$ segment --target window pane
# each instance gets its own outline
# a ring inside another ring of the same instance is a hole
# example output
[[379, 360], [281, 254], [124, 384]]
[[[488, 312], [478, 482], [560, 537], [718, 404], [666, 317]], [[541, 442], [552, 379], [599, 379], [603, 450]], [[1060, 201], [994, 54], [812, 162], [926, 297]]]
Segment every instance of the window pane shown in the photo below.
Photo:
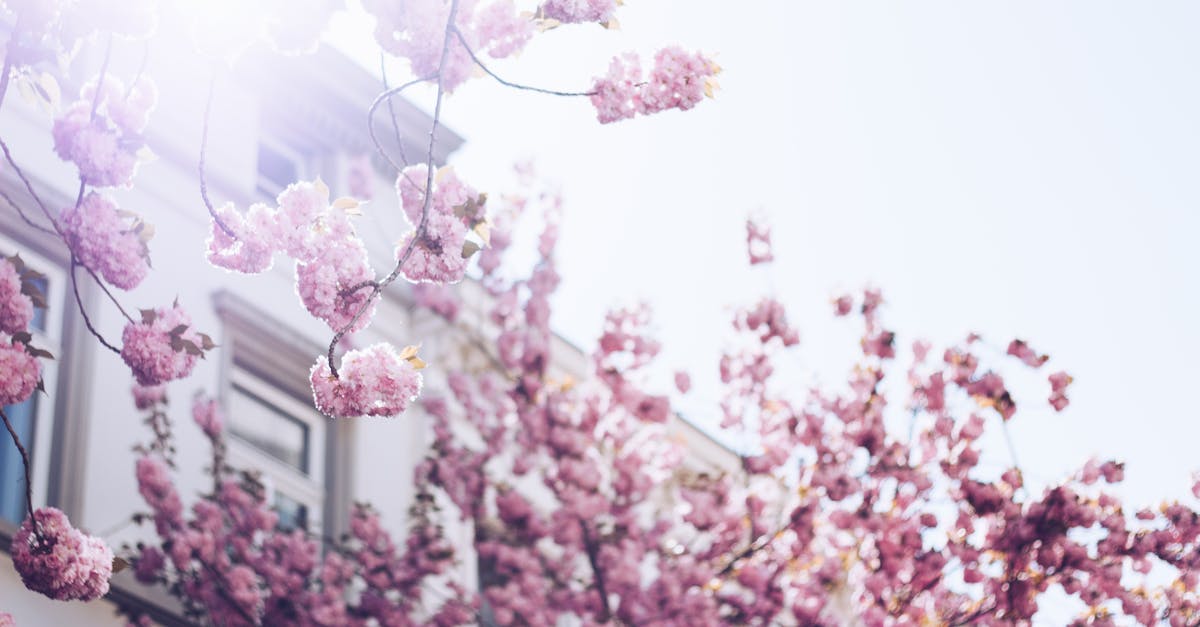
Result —
[[[43, 308], [35, 307], [33, 316], [30, 327], [39, 331], [46, 332], [46, 316], [47, 310]], [[44, 296], [49, 297], [48, 282], [46, 278], [40, 278], [32, 281], [40, 290]]]
[[[0, 443], [0, 517], [18, 524], [23, 520], [26, 514], [25, 499], [25, 476], [21, 456], [6, 429], [0, 432], [4, 436]], [[18, 405], [6, 406], [4, 409], [27, 452], [33, 448], [34, 419], [37, 399], [36, 395]]]
[[296, 162], [279, 152], [261, 143], [258, 152], [258, 171], [260, 178], [260, 190], [269, 194], [273, 194], [299, 179]]
[[277, 491], [275, 495], [274, 509], [279, 518], [277, 526], [280, 530], [287, 531], [298, 529], [308, 530], [307, 507], [299, 502]]
[[230, 414], [231, 428], [233, 434], [260, 449], [267, 454], [306, 473], [309, 469], [309, 429], [307, 425], [235, 383]]

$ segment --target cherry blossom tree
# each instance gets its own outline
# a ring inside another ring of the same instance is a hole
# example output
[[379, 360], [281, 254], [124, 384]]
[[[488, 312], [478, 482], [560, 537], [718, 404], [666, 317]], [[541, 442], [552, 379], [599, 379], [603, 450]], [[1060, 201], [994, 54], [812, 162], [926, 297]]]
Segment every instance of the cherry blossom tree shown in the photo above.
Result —
[[[659, 351], [645, 307], [610, 312], [583, 381], [554, 371], [549, 301], [559, 282], [554, 256], [562, 201], [537, 187], [498, 203], [432, 159], [444, 98], [478, 74], [518, 90], [590, 100], [601, 124], [696, 105], [711, 93], [720, 68], [703, 54], [665, 47], [645, 66], [635, 54], [619, 55], [587, 91], [562, 91], [513, 83], [491, 71], [485, 60], [513, 56], [543, 30], [582, 24], [616, 25], [617, 0], [548, 0], [525, 14], [511, 0], [363, 0], [382, 52], [407, 61], [416, 79], [384, 90], [366, 108], [368, 129], [383, 160], [393, 166], [398, 200], [411, 230], [398, 234], [392, 267], [373, 269], [353, 220], [366, 196], [380, 194], [360, 170], [349, 197], [333, 198], [322, 181], [297, 181], [269, 203], [242, 208], [210, 197], [205, 172], [210, 90], [196, 188], [211, 225], [204, 254], [211, 264], [237, 274], [261, 274], [282, 257], [293, 263], [299, 301], [331, 332], [328, 350], [310, 368], [314, 406], [332, 419], [400, 415], [417, 402], [433, 420], [434, 441], [415, 471], [417, 493], [404, 539], [391, 538], [370, 505], [356, 505], [347, 537], [327, 538], [280, 529], [254, 470], [233, 468], [226, 458], [222, 408], [202, 394], [193, 401], [193, 418], [211, 443], [211, 489], [187, 508], [172, 475], [176, 463], [164, 384], [187, 376], [215, 345], [178, 302], [134, 310], [120, 301], [149, 274], [154, 230], [144, 218], [118, 206], [109, 190], [134, 185], [158, 91], [141, 70], [122, 81], [108, 59], [48, 127], [57, 157], [76, 166], [79, 186], [74, 205], [53, 209], [22, 169], [22, 154], [0, 138], [7, 165], [22, 182], [29, 199], [5, 198], [21, 221], [58, 239], [68, 254], [73, 296], [91, 335], [128, 367], [151, 438], [138, 448], [135, 472], [156, 540], [113, 550], [52, 508], [35, 509], [27, 486], [28, 516], [13, 541], [12, 560], [26, 587], [58, 600], [93, 600], [107, 594], [112, 571], [131, 567], [138, 581], [166, 588], [191, 616], [221, 625], [600, 624], [1028, 624], [1044, 603], [1074, 603], [1082, 609], [1077, 624], [1200, 624], [1200, 517], [1194, 503], [1130, 509], [1104, 487], [1122, 481], [1121, 463], [1095, 460], [1039, 494], [1027, 488], [1018, 463], [993, 474], [980, 466], [980, 441], [988, 430], [1004, 433], [1021, 416], [1004, 374], [1012, 368], [1044, 369], [1049, 359], [1019, 339], [996, 351], [978, 335], [939, 350], [916, 340], [906, 352], [882, 318], [883, 297], [874, 289], [834, 299], [832, 312], [862, 325], [858, 359], [843, 385], [810, 389], [780, 376], [779, 362], [801, 342], [783, 304], [770, 296], [742, 308], [730, 322], [735, 345], [720, 358], [722, 424], [755, 444], [732, 468], [697, 467], [669, 432], [675, 417], [668, 395], [647, 383]], [[160, 5], [152, 0], [8, 0], [3, 6], [12, 25], [0, 78], [0, 104], [14, 80], [52, 101], [58, 85], [40, 69], [92, 40], [110, 51], [114, 40], [149, 37]], [[346, 337], [371, 325], [378, 298], [400, 278], [412, 284], [417, 304], [451, 320], [461, 311], [454, 288], [472, 271], [490, 297], [492, 334], [475, 338], [480, 363], [447, 370], [448, 395], [421, 395], [423, 362], [415, 348], [380, 344], [343, 351]], [[34, 272], [17, 255], [0, 261], [0, 406], [21, 402], [37, 391], [47, 352], [33, 345], [30, 325], [35, 308], [47, 306]], [[238, 29], [198, 39], [199, 48], [225, 56], [261, 36], [288, 55], [310, 52], [339, 2], [257, 0]], [[376, 136], [375, 117], [400, 94], [421, 83], [436, 90], [429, 148], [420, 159], [386, 152]], [[95, 282], [127, 322], [118, 347], [93, 326], [79, 294], [79, 280]], [[518, 220], [542, 225], [534, 267], [501, 271]], [[751, 265], [772, 263], [770, 227], [752, 220], [745, 235]], [[1059, 412], [1068, 406], [1071, 376], [1057, 370], [1046, 376], [1046, 402]], [[446, 523], [456, 518], [474, 534], [470, 547], [448, 540]], [[456, 564], [477, 558], [479, 582], [461, 581]], [[27, 466], [28, 454], [7, 415], [0, 414]], [[690, 375], [676, 374], [678, 392], [689, 393]]]
[[[276, 206], [258, 203], [244, 209], [211, 200], [204, 171], [213, 93], [210, 89], [199, 159], [199, 195], [213, 223], [206, 257], [215, 266], [246, 274], [264, 272], [280, 254], [295, 261], [297, 292], [309, 313], [329, 324], [332, 335], [327, 354], [317, 357], [311, 376], [316, 407], [332, 417], [399, 416], [420, 393], [422, 364], [414, 349], [377, 345], [336, 355], [341, 340], [371, 323], [376, 299], [399, 277], [415, 283], [450, 284], [463, 280], [470, 258], [488, 244], [486, 197], [432, 162], [444, 97], [479, 70], [508, 85], [526, 90], [592, 99], [602, 123], [665, 110], [692, 108], [710, 91], [718, 67], [702, 55], [665, 48], [646, 75], [633, 55], [620, 58], [587, 92], [560, 92], [509, 83], [487, 68], [481, 57], [502, 58], [518, 53], [535, 34], [565, 24], [593, 22], [609, 26], [618, 4], [611, 0], [576, 3], [551, 3], [523, 14], [512, 1], [426, 0], [415, 2], [364, 2], [376, 21], [376, 38], [383, 52], [408, 61], [417, 79], [383, 92], [368, 108], [367, 126], [374, 140], [376, 109], [416, 84], [434, 85], [436, 99], [427, 155], [413, 164], [403, 153], [396, 159], [375, 142], [382, 157], [396, 168], [398, 194], [412, 230], [400, 238], [393, 269], [380, 276], [369, 266], [366, 248], [351, 220], [362, 199], [350, 197], [331, 199], [323, 181], [297, 181], [277, 197]], [[59, 240], [69, 256], [72, 291], [89, 333], [130, 368], [142, 401], [149, 403], [159, 385], [187, 377], [215, 343], [195, 326], [179, 302], [128, 312], [117, 293], [134, 289], [148, 276], [153, 227], [141, 216], [119, 206], [108, 191], [134, 186], [139, 164], [147, 158], [144, 130], [159, 97], [153, 80], [139, 68], [126, 83], [110, 65], [114, 41], [146, 39], [154, 32], [162, 6], [155, 0], [9, 0], [0, 5], [9, 28], [0, 75], [0, 106], [13, 83], [37, 95], [56, 111], [50, 131], [55, 155], [78, 169], [78, 194], [73, 206], [51, 207], [22, 168], [22, 155], [0, 138], [7, 164], [21, 181], [30, 199], [4, 198], [23, 222]], [[56, 599], [94, 599], [106, 594], [114, 561], [105, 543], [72, 527], [62, 511], [32, 507], [28, 453], [7, 415], [0, 412], [26, 467], [26, 518], [13, 542], [13, 560], [26, 586]], [[312, 52], [339, 1], [254, 1], [246, 5], [236, 27], [195, 16], [196, 48], [217, 60], [230, 57], [262, 37], [286, 55]], [[41, 387], [42, 360], [54, 357], [33, 344], [29, 327], [34, 307], [46, 307], [36, 274], [17, 255], [0, 261], [0, 373], [2, 406], [22, 402]], [[60, 88], [49, 67], [61, 73], [82, 45], [98, 43], [105, 51], [98, 75], [84, 82], [76, 100], [59, 107]], [[96, 283], [127, 322], [119, 346], [101, 334], [85, 310], [78, 283], [80, 270]], [[245, 565], [230, 572], [229, 582], [250, 585]], [[151, 464], [139, 463], [139, 476], [162, 477]], [[222, 583], [221, 598], [245, 593]], [[234, 603], [250, 619], [259, 610]]]

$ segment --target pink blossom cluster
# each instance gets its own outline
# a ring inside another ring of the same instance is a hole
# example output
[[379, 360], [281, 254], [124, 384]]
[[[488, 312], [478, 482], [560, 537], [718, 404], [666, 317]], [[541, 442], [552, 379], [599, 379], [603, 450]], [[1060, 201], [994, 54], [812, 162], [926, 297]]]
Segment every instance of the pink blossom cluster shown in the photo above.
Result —
[[21, 275], [21, 270], [8, 259], [0, 257], [0, 332], [10, 335], [27, 331], [29, 325], [33, 318], [33, 300], [25, 293], [29, 288]]
[[[421, 77], [439, 76], [445, 90], [451, 91], [472, 76], [474, 64], [468, 51], [454, 34], [448, 32], [451, 3], [440, 0], [417, 0], [400, 3], [377, 0], [364, 0], [363, 7], [376, 18], [375, 37], [382, 48], [390, 53], [408, 60], [415, 75]], [[494, 0], [490, 2], [459, 2], [454, 25], [472, 51], [478, 55], [485, 53], [494, 58], [508, 57], [522, 50], [534, 32], [536, 24], [528, 17], [521, 14], [512, 0]], [[445, 63], [441, 63], [443, 49], [448, 45]]]
[[27, 344], [19, 341], [4, 333], [0, 333], [0, 407], [20, 403], [27, 399], [38, 388], [41, 372], [41, 364], [30, 351]]
[[11, 555], [16, 569], [26, 587], [56, 600], [94, 600], [108, 593], [114, 553], [103, 541], [73, 528], [66, 516], [58, 509], [47, 507], [37, 509], [24, 521], [12, 540]]
[[149, 270], [147, 241], [150, 233], [139, 219], [119, 209], [111, 199], [96, 192], [89, 192], [78, 205], [63, 209], [60, 222], [69, 246], [79, 262], [89, 269], [102, 275], [107, 282], [122, 289], [131, 290], [142, 282]]
[[135, 407], [139, 410], [148, 410], [160, 404], [165, 404], [167, 399], [166, 394], [166, 385], [162, 384], [150, 386], [146, 386], [138, 384], [134, 384], [131, 391], [135, 402]]
[[188, 376], [194, 367], [198, 358], [212, 345], [206, 345], [205, 337], [193, 328], [190, 316], [177, 304], [172, 306], [143, 311], [142, 321], [130, 321], [123, 330], [121, 357], [131, 369], [138, 383], [143, 386], [154, 386]]
[[769, 226], [749, 218], [746, 223], [747, 237], [746, 235], [747, 248], [751, 266], [770, 262], [774, 260], [771, 239], [771, 230]]
[[[221, 624], [471, 625], [486, 610], [497, 624], [552, 625], [559, 623], [644, 625], [803, 624], [1030, 624], [1049, 598], [1071, 597], [1090, 610], [1076, 624], [1189, 624], [1200, 609], [1200, 516], [1195, 506], [1172, 502], [1145, 509], [1131, 508], [1110, 492], [1125, 475], [1121, 463], [1092, 461], [1060, 482], [1030, 486], [1015, 463], [997, 468], [980, 463], [988, 429], [1022, 427], [1003, 370], [1011, 362], [992, 364], [977, 334], [943, 351], [914, 341], [912, 364], [899, 364], [898, 335], [883, 326], [879, 290], [837, 299], [837, 314], [861, 313], [861, 347], [845, 379], [832, 386], [786, 381], [776, 362], [791, 332], [783, 305], [767, 299], [739, 313], [733, 323], [740, 349], [721, 358], [721, 410], [736, 418], [746, 435], [748, 452], [713, 455], [713, 465], [686, 463], [668, 401], [645, 381], [659, 348], [645, 309], [618, 310], [607, 317], [591, 373], [579, 382], [556, 369], [549, 327], [551, 297], [559, 281], [553, 256], [557, 224], [545, 227], [534, 269], [515, 278], [489, 269], [482, 284], [494, 299], [490, 319], [496, 368], [448, 375], [449, 396], [423, 401], [432, 419], [433, 445], [415, 471], [416, 495], [406, 541], [394, 542], [376, 513], [363, 506], [352, 513], [349, 538], [322, 554], [311, 537], [279, 530], [253, 474], [235, 482], [224, 468], [219, 429], [205, 429], [214, 446], [214, 493], [201, 498], [178, 528], [166, 524], [160, 547], [143, 548], [134, 567], [140, 578], [170, 584], [193, 613]], [[363, 406], [411, 400], [394, 368], [416, 367], [415, 352], [373, 348], [348, 353], [341, 380], [334, 381], [322, 359], [312, 371], [316, 400], [345, 412], [367, 413]], [[441, 510], [468, 523], [479, 562], [478, 596], [455, 579], [456, 552], [440, 523]], [[173, 502], [149, 490], [152, 509], [173, 514]], [[1051, 390], [1061, 394], [1071, 380], [1056, 373]], [[1016, 356], [1029, 365], [1042, 360], [1018, 348]], [[440, 590], [448, 601], [432, 604], [428, 590]]]
[[778, 339], [782, 346], [787, 347], [799, 344], [799, 331], [788, 323], [785, 307], [777, 300], [769, 298], [760, 301], [755, 307], [746, 310], [735, 320], [735, 328], [748, 330], [759, 334], [760, 339], [764, 345], [773, 339]]
[[458, 317], [461, 305], [460, 298], [451, 286], [420, 283], [412, 286], [413, 299], [416, 305], [427, 309], [451, 322], [455, 321]]
[[415, 354], [410, 358], [403, 358], [388, 344], [377, 344], [364, 349], [349, 351], [343, 356], [338, 378], [333, 377], [326, 356], [320, 356], [311, 371], [310, 378], [317, 409], [329, 416], [337, 418], [364, 416], [395, 416], [403, 413], [420, 392], [422, 377], [413, 362]]
[[215, 398], [211, 398], [204, 395], [197, 395], [194, 400], [192, 408], [193, 420], [205, 435], [211, 440], [216, 440], [220, 438], [224, 429], [224, 417], [219, 403]]
[[375, 172], [370, 155], [362, 154], [353, 157], [348, 160], [346, 183], [350, 196], [365, 201], [373, 199], [375, 192]]
[[[464, 278], [469, 255], [465, 247], [469, 231], [484, 223], [486, 198], [461, 180], [451, 168], [445, 167], [435, 172], [432, 196], [428, 203], [428, 215], [422, 215], [425, 204], [424, 187], [428, 177], [427, 167], [422, 164], [407, 168], [398, 176], [396, 185], [406, 217], [415, 228], [400, 241], [396, 253], [398, 257], [408, 256], [401, 267], [404, 276], [414, 283], [456, 283]], [[424, 235], [412, 244], [421, 224], [425, 225]]]
[[[222, 625], [291, 624], [364, 626], [368, 624], [403, 625], [466, 625], [477, 616], [477, 608], [468, 600], [469, 592], [451, 579], [443, 582], [459, 601], [449, 601], [434, 609], [421, 601], [422, 589], [434, 578], [444, 577], [454, 562], [454, 548], [430, 520], [432, 501], [429, 494], [421, 489], [403, 553], [384, 530], [377, 513], [366, 506], [356, 506], [351, 516], [349, 534], [324, 552], [316, 538], [300, 530], [282, 531], [260, 484], [249, 471], [238, 482], [221, 459], [225, 447], [220, 429], [204, 429], [213, 449], [215, 463], [209, 470], [216, 487], [214, 493], [202, 496], [188, 512], [183, 512], [166, 468], [158, 458], [148, 457], [138, 463], [139, 488], [154, 516], [159, 543], [140, 546], [132, 558], [135, 577], [146, 584], [164, 584], [183, 601], [186, 614]], [[414, 615], [428, 610], [429, 621], [413, 622]], [[171, 450], [169, 438], [149, 448]], [[198, 410], [198, 414], [208, 414], [210, 406]], [[201, 423], [209, 422], [209, 417], [196, 416]]]
[[0, 612], [0, 627], [16, 627], [16, 623], [12, 615], [6, 612]]
[[208, 243], [208, 260], [214, 265], [230, 270], [251, 274], [264, 272], [271, 267], [276, 253], [283, 253], [296, 261], [296, 290], [302, 302], [311, 314], [325, 321], [336, 331], [346, 327], [365, 304], [366, 309], [350, 331], [360, 330], [369, 323], [374, 311], [369, 285], [376, 277], [368, 262], [366, 247], [350, 223], [350, 214], [359, 205], [354, 199], [342, 198], [330, 203], [328, 189], [320, 180], [292, 184], [277, 196], [275, 208], [260, 203], [253, 205], [244, 213], [238, 212], [231, 203], [215, 209], [220, 221], [214, 220]]
[[720, 67], [700, 53], [688, 53], [677, 46], [661, 49], [655, 56], [655, 66], [645, 76], [637, 54], [629, 53], [612, 60], [608, 73], [595, 81], [590, 99], [597, 110], [600, 123], [609, 123], [633, 117], [638, 114], [647, 115], [671, 109], [689, 110], [711, 93], [714, 78]]
[[1059, 371], [1050, 375], [1048, 379], [1051, 385], [1051, 393], [1048, 400], [1056, 411], [1062, 411], [1070, 403], [1065, 393], [1066, 389], [1073, 381], [1073, 377], [1063, 371]]
[[540, 7], [542, 13], [546, 18], [565, 23], [576, 23], [589, 22], [604, 23], [611, 20], [618, 4], [617, 0], [546, 0]]
[[166, 464], [157, 456], [146, 455], [138, 459], [136, 466], [136, 475], [139, 493], [152, 509], [156, 526], [160, 534], [165, 534], [172, 530], [180, 529], [183, 524], [183, 506], [179, 495], [171, 479]]
[[[741, 474], [697, 475], [678, 466], [678, 457], [656, 449], [658, 423], [639, 421], [627, 400], [640, 398], [635, 375], [658, 351], [652, 339], [641, 337], [646, 315], [634, 311], [609, 315], [597, 354], [595, 382], [560, 386], [547, 371], [548, 353], [534, 360], [514, 359], [524, 338], [543, 333], [546, 303], [527, 300], [521, 281], [510, 284], [490, 275], [487, 286], [497, 298], [491, 320], [502, 330], [496, 339], [508, 376], [508, 403], [483, 402], [482, 379], [463, 374], [451, 378], [452, 399], [425, 402], [436, 420], [434, 454], [418, 474], [443, 490], [476, 527], [483, 597], [498, 624], [552, 624], [563, 616], [600, 623], [717, 625], [722, 624], [914, 624], [923, 621], [951, 624], [1027, 623], [1037, 613], [1039, 597], [1055, 585], [1092, 607], [1111, 607], [1144, 625], [1167, 615], [1184, 620], [1197, 607], [1195, 553], [1200, 536], [1200, 514], [1179, 505], [1139, 512], [1136, 528], [1112, 496], [1088, 486], [1123, 479], [1121, 464], [1091, 462], [1075, 478], [1041, 492], [1026, 487], [1019, 469], [1005, 468], [993, 475], [980, 465], [980, 440], [992, 419], [1016, 420], [1016, 406], [1000, 372], [986, 369], [977, 335], [929, 362], [930, 345], [916, 342], [910, 374], [914, 434], [893, 433], [886, 421], [898, 336], [880, 323], [881, 293], [870, 289], [861, 294], [862, 352], [845, 385], [795, 398], [776, 390], [775, 345], [788, 336], [782, 305], [750, 308], [734, 324], [753, 346], [722, 361], [727, 405], [759, 432], [761, 451], [741, 457]], [[540, 476], [555, 501], [543, 508], [511, 486], [512, 474]], [[1128, 572], [1143, 574], [1160, 562], [1180, 571], [1173, 585], [1149, 587], [1144, 580], [1122, 581]], [[444, 425], [460, 414], [479, 431], [484, 447], [472, 448]], [[572, 591], [547, 586], [565, 574], [586, 584]], [[647, 486], [669, 491], [682, 504], [663, 507]], [[847, 296], [836, 302], [840, 316], [856, 310], [856, 299]], [[1018, 349], [1018, 357], [1033, 367], [1043, 360]], [[1051, 384], [1057, 392], [1069, 382], [1064, 374]], [[977, 413], [980, 402], [997, 415]]]
[[1007, 349], [1007, 354], [1016, 357], [1031, 368], [1038, 368], [1047, 361], [1049, 360], [1049, 356], [1043, 354], [1039, 354], [1034, 350], [1025, 342], [1019, 339], [1014, 339], [1010, 343]]
[[129, 91], [116, 77], [106, 76], [98, 90], [96, 80], [86, 84], [81, 90], [79, 99], [55, 120], [52, 132], [55, 150], [59, 157], [76, 165], [82, 181], [94, 186], [129, 186], [141, 157], [139, 153], [145, 146], [143, 134], [150, 113], [157, 101], [157, 90], [148, 78], [142, 77]]

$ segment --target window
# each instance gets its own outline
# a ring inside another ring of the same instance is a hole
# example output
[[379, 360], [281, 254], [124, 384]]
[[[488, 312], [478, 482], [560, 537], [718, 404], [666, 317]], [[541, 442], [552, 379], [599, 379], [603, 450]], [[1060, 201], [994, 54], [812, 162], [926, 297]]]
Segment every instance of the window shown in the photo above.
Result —
[[258, 472], [283, 529], [301, 528], [313, 533], [334, 537], [348, 530], [352, 500], [349, 450], [353, 421], [330, 421], [313, 408], [308, 371], [314, 356], [324, 349], [309, 338], [289, 329], [270, 314], [230, 292], [218, 292], [212, 299], [223, 324], [220, 357], [222, 361], [222, 391], [228, 419], [230, 462], [237, 467]]
[[[3, 407], [14, 428], [31, 457], [35, 497], [42, 495], [47, 484], [50, 465], [48, 461], [52, 447], [54, 412], [53, 394], [58, 372], [58, 362], [54, 360], [42, 360], [44, 382], [47, 393], [36, 392], [23, 403]], [[30, 326], [34, 344], [49, 351], [57, 357], [63, 356], [61, 346], [63, 310], [67, 303], [64, 297], [65, 276], [59, 267], [10, 240], [0, 237], [0, 255], [6, 257], [19, 252], [27, 266], [45, 275], [40, 286], [47, 298], [48, 308], [36, 310]], [[25, 473], [20, 454], [6, 431], [0, 429], [0, 498], [0, 519], [19, 525], [26, 515], [25, 490]]]
[[280, 519], [280, 527], [319, 531], [324, 499], [324, 472], [323, 447], [313, 445], [324, 442], [325, 419], [314, 409], [235, 363], [231, 378], [228, 408], [231, 458], [235, 466], [262, 471], [261, 479]]
[[258, 147], [257, 164], [257, 180], [256, 187], [258, 192], [273, 199], [287, 186], [299, 180], [306, 175], [302, 156], [287, 149], [283, 146], [267, 140], [260, 140]]

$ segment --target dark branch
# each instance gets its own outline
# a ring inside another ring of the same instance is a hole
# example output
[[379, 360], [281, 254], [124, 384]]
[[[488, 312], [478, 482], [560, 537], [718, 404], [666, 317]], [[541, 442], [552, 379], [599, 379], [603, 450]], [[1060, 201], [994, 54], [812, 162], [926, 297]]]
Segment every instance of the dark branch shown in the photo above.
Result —
[[54, 230], [36, 223], [32, 220], [16, 202], [2, 189], [0, 189], [0, 198], [2, 198], [17, 212], [19, 216], [26, 224], [35, 229], [51, 235], [57, 235]]
[[70, 277], [71, 279], [72, 290], [80, 313], [89, 332], [106, 348], [120, 356], [121, 350], [108, 342], [99, 332], [94, 326], [87, 313], [78, 287], [78, 283], [76, 273], [76, 269], [81, 264], [72, 256]]
[[591, 568], [595, 577], [597, 592], [600, 596], [602, 612], [600, 621], [605, 624], [611, 620], [611, 611], [603, 572], [598, 562], [598, 548], [593, 541], [585, 521], [580, 518], [579, 522], [582, 532], [585, 551]]
[[[383, 289], [397, 279], [416, 246], [423, 238], [427, 228], [428, 216], [432, 200], [432, 188], [434, 173], [433, 158], [444, 93], [444, 77], [441, 71], [445, 66], [449, 51], [454, 24], [458, 9], [458, 0], [451, 0], [437, 77], [437, 91], [427, 153], [427, 172], [421, 218], [414, 235], [399, 258], [397, 264], [388, 276], [373, 287], [369, 296], [365, 299], [349, 322], [336, 332], [328, 347], [327, 359], [331, 374], [336, 378], [338, 376], [334, 354], [338, 343], [359, 321], [374, 299], [380, 295]], [[377, 108], [378, 104], [373, 104], [373, 108]]]
[[[27, 511], [27, 516], [32, 518], [34, 510], [32, 500], [31, 467], [30, 458], [27, 450], [21, 442], [19, 437], [9, 418], [1, 406], [0, 408], [0, 415], [14, 443], [20, 454], [24, 468], [25, 496]], [[37, 533], [37, 528], [35, 523], [35, 533]]]
[[434, 79], [435, 77], [426, 77], [412, 80], [394, 88], [386, 88], [386, 78], [384, 79], [385, 89], [372, 103], [368, 111], [368, 129], [370, 137], [378, 153], [398, 172], [403, 172], [403, 167], [395, 162], [382, 146], [376, 134], [374, 120], [375, 113], [380, 104], [386, 101], [392, 116], [392, 120], [396, 135], [397, 142], [401, 145], [401, 160], [405, 167], [409, 163], [403, 152], [403, 146], [391, 99], [411, 86]]
[[[392, 98], [389, 96], [386, 101], [390, 119], [392, 124], [394, 135], [397, 142], [399, 155], [401, 161], [406, 167], [408, 164], [408, 159], [404, 149], [401, 133]], [[384, 90], [390, 89], [386, 68], [386, 55], [381, 51], [380, 56], [380, 70], [381, 80]]]

